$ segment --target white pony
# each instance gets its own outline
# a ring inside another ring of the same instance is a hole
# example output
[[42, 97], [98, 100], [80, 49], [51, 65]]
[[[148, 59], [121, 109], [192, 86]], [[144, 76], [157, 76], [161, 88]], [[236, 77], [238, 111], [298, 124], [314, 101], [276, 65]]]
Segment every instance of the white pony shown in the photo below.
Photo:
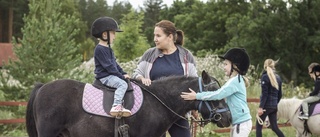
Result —
[[[300, 120], [298, 117], [299, 113], [299, 110], [298, 110], [302, 102], [302, 100], [296, 98], [292, 98], [290, 99], [281, 99], [279, 103], [278, 104], [278, 112], [277, 114], [278, 118], [282, 118], [288, 120], [289, 120], [290, 124], [296, 129], [296, 137], [311, 137], [311, 135], [310, 133], [306, 134], [304, 132], [304, 120]], [[313, 135], [320, 135], [320, 115], [313, 115], [315, 116], [310, 116], [307, 123], [310, 131], [312, 134]]]

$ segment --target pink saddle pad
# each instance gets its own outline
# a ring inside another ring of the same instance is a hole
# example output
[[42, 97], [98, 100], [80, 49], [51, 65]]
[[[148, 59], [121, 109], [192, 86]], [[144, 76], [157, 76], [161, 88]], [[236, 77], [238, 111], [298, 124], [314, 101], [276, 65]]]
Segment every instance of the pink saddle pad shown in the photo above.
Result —
[[[109, 113], [110, 112], [106, 112], [103, 105], [103, 91], [94, 87], [92, 84], [89, 84], [87, 83], [84, 88], [82, 103], [83, 109], [88, 113], [89, 113], [101, 116], [112, 117]], [[131, 110], [132, 115], [134, 115], [140, 108], [142, 104], [143, 98], [142, 92], [140, 87], [135, 84], [131, 82], [132, 88], [133, 88], [134, 102], [133, 106]]]
[[317, 103], [319, 104], [315, 104], [317, 105], [315, 106], [311, 116], [313, 115], [320, 114], [320, 103]]

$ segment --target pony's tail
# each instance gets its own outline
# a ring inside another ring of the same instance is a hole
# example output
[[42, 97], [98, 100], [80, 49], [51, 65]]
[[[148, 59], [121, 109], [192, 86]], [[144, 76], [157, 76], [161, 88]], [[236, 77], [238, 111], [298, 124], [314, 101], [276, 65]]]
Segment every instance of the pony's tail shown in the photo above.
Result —
[[33, 103], [37, 93], [37, 91], [45, 84], [41, 83], [37, 83], [34, 88], [30, 94], [30, 97], [27, 105], [26, 120], [26, 124], [27, 132], [29, 136], [30, 137], [37, 137], [38, 135], [36, 128], [35, 120], [33, 112]]

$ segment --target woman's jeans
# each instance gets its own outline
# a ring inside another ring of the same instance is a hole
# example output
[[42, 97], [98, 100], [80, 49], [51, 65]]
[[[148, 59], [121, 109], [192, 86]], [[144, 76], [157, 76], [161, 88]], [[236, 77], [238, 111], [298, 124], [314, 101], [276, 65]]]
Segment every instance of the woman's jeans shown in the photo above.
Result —
[[[275, 132], [278, 137], [284, 137], [284, 135], [278, 127], [277, 122], [277, 109], [275, 108], [268, 108], [264, 109], [266, 110], [260, 117], [264, 122], [267, 116], [269, 117], [269, 118], [271, 129]], [[256, 123], [256, 137], [262, 137], [262, 126], [264, 125], [260, 125], [258, 121]]]

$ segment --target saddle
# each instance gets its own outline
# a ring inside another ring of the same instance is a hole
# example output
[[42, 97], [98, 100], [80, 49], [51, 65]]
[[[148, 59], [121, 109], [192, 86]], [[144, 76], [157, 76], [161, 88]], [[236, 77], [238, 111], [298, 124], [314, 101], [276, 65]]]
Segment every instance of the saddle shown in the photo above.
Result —
[[[117, 89], [110, 87], [108, 87], [102, 84], [99, 80], [95, 80], [92, 85], [87, 83], [84, 88], [83, 94], [82, 105], [84, 110], [88, 113], [89, 113], [102, 116], [111, 117], [113, 117], [108, 113], [111, 109], [113, 103], [114, 97], [114, 91]], [[123, 107], [127, 109], [131, 110], [132, 115], [138, 111], [142, 105], [143, 97], [141, 89], [139, 86], [133, 83], [128, 80], [128, 88], [123, 99], [124, 100]]]
[[[314, 116], [312, 115], [320, 114], [320, 100], [312, 103], [310, 103], [308, 105], [309, 109], [307, 110], [309, 110], [308, 114], [310, 115], [308, 116]], [[300, 110], [300, 114], [304, 113], [303, 112], [303, 109], [301, 105], [299, 112]]]
[[[309, 113], [309, 117], [317, 114], [320, 114], [320, 100], [312, 103], [310, 103], [308, 105], [309, 109], [307, 110], [309, 110], [308, 115]], [[309, 133], [311, 133], [308, 125], [307, 120], [304, 120], [304, 129], [303, 133], [306, 135]], [[303, 113], [303, 109], [302, 104], [299, 110], [300, 115], [301, 114]]]

